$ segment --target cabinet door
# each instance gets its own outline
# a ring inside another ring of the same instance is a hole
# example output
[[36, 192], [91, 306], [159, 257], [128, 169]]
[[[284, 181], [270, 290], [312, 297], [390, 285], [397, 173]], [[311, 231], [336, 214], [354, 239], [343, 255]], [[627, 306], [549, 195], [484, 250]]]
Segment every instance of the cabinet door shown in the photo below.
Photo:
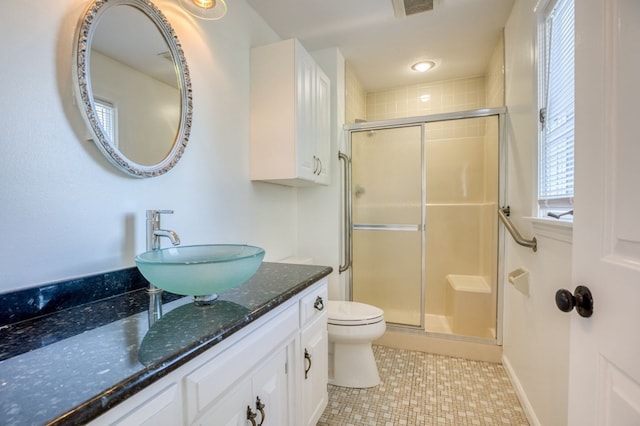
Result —
[[209, 425], [224, 426], [245, 426], [250, 423], [247, 418], [247, 411], [251, 404], [251, 383], [250, 379], [246, 379], [225, 393], [222, 398], [201, 416], [192, 423], [194, 425], [211, 426]]
[[312, 57], [311, 57], [296, 40], [295, 45], [295, 57], [296, 99], [296, 118], [295, 122], [296, 144], [296, 156], [298, 177], [310, 180], [315, 180], [315, 176], [314, 172], [316, 165], [314, 160], [315, 122], [316, 121], [314, 104], [315, 100], [315, 89], [316, 65]]
[[289, 395], [287, 375], [287, 347], [276, 350], [275, 354], [259, 365], [248, 377], [224, 392], [224, 396], [197, 418], [193, 424], [197, 425], [236, 426], [243, 426], [251, 424], [247, 414], [254, 416], [255, 423], [262, 426], [283, 426], [288, 424], [287, 403]]
[[[287, 382], [287, 350], [285, 348], [280, 350], [271, 358], [262, 365], [255, 373], [252, 378], [252, 383], [253, 393], [251, 407], [257, 414], [256, 423], [265, 426], [282, 426], [288, 424], [287, 404], [289, 392]], [[262, 408], [262, 412], [258, 406], [258, 397]]]
[[326, 407], [328, 402], [328, 393], [327, 388], [328, 374], [327, 319], [326, 312], [318, 318], [302, 332], [301, 340], [303, 361], [302, 383], [303, 425], [315, 425]]
[[331, 146], [330, 99], [330, 80], [322, 70], [318, 68], [316, 70], [316, 90], [315, 88], [316, 98], [315, 107], [316, 125], [314, 151], [316, 160], [316, 182], [321, 184], [330, 185], [330, 167], [331, 163], [330, 152]]

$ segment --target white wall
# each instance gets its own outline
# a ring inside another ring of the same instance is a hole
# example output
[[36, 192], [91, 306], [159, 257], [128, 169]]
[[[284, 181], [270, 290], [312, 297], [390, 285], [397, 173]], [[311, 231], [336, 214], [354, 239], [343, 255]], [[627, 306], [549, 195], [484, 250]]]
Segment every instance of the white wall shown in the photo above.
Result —
[[178, 232], [184, 244], [215, 242], [253, 243], [266, 248], [266, 260], [276, 260], [297, 253], [296, 191], [292, 188], [251, 182], [249, 177], [249, 47], [278, 39], [271, 29], [241, 0], [234, 0], [227, 15], [222, 21], [198, 21], [180, 10], [176, 1], [163, 0], [155, 2], [173, 25], [182, 43], [191, 72], [194, 96], [192, 135], [182, 160], [172, 171], [160, 177], [148, 179], [131, 178], [116, 170], [93, 144], [85, 141], [87, 133], [74, 104], [71, 82], [71, 49], [78, 20], [89, 2], [84, 0], [58, 0], [36, 4], [19, 1], [0, 1], [0, 28], [2, 61], [0, 65], [0, 226], [2, 231], [0, 293], [42, 283], [132, 266], [134, 255], [145, 248], [144, 213], [149, 208], [175, 209], [175, 214], [164, 219], [165, 226]]
[[[516, 245], [510, 236], [506, 236], [506, 255], [505, 259], [503, 361], [513, 380], [533, 424], [550, 425], [565, 425], [567, 421], [568, 384], [569, 316], [555, 308], [554, 296], [557, 289], [571, 285], [571, 235], [546, 226], [532, 227], [532, 221], [524, 218], [534, 213], [536, 194], [537, 120], [535, 43], [536, 37], [536, 16], [533, 10], [537, 0], [519, 0], [515, 4], [505, 30], [506, 102], [508, 110], [508, 149], [507, 202], [511, 207], [511, 219], [526, 237], [536, 234], [538, 242], [538, 252]], [[517, 288], [506, 281], [506, 273], [521, 267], [529, 271], [528, 289]]]

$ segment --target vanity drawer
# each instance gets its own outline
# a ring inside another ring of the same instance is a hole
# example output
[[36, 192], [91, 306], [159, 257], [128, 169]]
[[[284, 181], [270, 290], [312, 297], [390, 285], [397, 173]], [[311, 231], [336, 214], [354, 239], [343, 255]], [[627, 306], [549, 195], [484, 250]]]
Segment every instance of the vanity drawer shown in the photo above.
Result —
[[301, 328], [310, 323], [327, 312], [328, 306], [327, 304], [328, 298], [327, 278], [322, 280], [315, 286], [300, 300], [300, 326]]

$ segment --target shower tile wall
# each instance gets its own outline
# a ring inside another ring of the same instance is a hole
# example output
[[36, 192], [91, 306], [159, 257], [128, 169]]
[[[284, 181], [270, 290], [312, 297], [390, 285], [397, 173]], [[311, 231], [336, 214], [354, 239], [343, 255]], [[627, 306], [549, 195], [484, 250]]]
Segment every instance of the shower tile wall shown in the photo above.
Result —
[[366, 109], [367, 113], [367, 120], [371, 121], [432, 114], [447, 112], [460, 111], [482, 108], [486, 105], [485, 86], [485, 77], [476, 77], [420, 84], [381, 91], [368, 93]]
[[486, 107], [500, 107], [505, 105], [504, 96], [504, 39], [502, 35], [494, 49], [494, 50], [490, 60], [486, 75], [486, 94], [487, 98]]
[[503, 58], [504, 42], [502, 36], [495, 47], [487, 69], [486, 76], [421, 84], [368, 93], [361, 83], [348, 62], [345, 69], [346, 85], [346, 123], [354, 123], [356, 119], [365, 119], [370, 121], [403, 117], [423, 115], [488, 107], [504, 106], [504, 62]]
[[367, 120], [366, 107], [367, 95], [365, 90], [347, 62], [345, 69], [346, 102], [346, 112], [345, 123], [355, 123], [356, 119]]

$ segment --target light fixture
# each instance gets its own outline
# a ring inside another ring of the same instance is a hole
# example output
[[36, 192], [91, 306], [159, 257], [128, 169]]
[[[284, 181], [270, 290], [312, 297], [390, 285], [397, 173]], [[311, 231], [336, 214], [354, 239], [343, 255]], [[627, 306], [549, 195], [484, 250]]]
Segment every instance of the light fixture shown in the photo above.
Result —
[[411, 69], [417, 72], [425, 72], [431, 69], [435, 66], [435, 62], [431, 61], [423, 61], [416, 63], [411, 66]]
[[223, 18], [227, 11], [227, 6], [224, 0], [180, 0], [180, 2], [186, 11], [198, 18], [208, 20], [215, 20]]

